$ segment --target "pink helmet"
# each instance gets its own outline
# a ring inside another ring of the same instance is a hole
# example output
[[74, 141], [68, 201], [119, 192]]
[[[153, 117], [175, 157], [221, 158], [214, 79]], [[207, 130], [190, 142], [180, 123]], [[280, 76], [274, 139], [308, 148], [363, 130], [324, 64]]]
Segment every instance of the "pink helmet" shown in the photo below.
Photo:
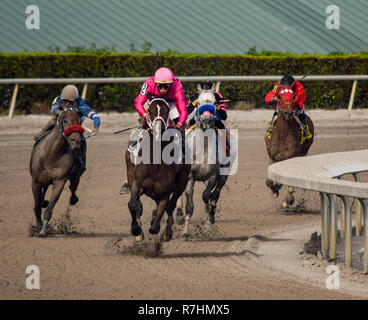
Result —
[[173, 78], [174, 78], [173, 74], [171, 70], [165, 67], [162, 67], [157, 70], [154, 76], [154, 82], [160, 84], [168, 84], [173, 82]]

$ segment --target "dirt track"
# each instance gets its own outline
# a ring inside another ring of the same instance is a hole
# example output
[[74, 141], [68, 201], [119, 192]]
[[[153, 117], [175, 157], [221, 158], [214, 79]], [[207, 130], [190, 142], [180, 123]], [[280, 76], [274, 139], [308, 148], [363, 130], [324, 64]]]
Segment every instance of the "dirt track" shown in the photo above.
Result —
[[[283, 214], [280, 208], [285, 189], [275, 201], [265, 185], [268, 161], [263, 136], [267, 121], [272, 117], [272, 111], [257, 110], [246, 112], [231, 112], [226, 126], [239, 129], [239, 169], [236, 175], [230, 177], [220, 199], [216, 223], [211, 229], [205, 222], [206, 218], [200, 196], [204, 185], [196, 184], [195, 208], [191, 238], [187, 241], [180, 237], [181, 226], [175, 226], [175, 239], [162, 245], [160, 257], [154, 258], [134, 253], [133, 239], [130, 235], [130, 216], [127, 205], [128, 197], [119, 195], [119, 189], [125, 176], [123, 153], [129, 134], [112, 135], [113, 131], [136, 124], [136, 114], [118, 114], [102, 115], [101, 134], [88, 140], [87, 159], [87, 170], [82, 178], [78, 193], [80, 200], [74, 208], [68, 205], [69, 191], [67, 186], [55, 207], [53, 217], [54, 229], [59, 228], [59, 234], [43, 239], [28, 236], [29, 226], [34, 220], [29, 161], [33, 135], [48, 120], [48, 116], [18, 116], [11, 120], [6, 117], [0, 117], [0, 257], [0, 299], [335, 299], [368, 298], [368, 277], [349, 271], [343, 272], [339, 290], [328, 290], [325, 286], [326, 272], [324, 263], [315, 258], [299, 254], [313, 230], [320, 232], [319, 194], [297, 190], [298, 213]], [[309, 113], [314, 121], [317, 135], [309, 154], [367, 149], [368, 127], [368, 110], [357, 110], [350, 114], [346, 111], [333, 111], [325, 112], [317, 110]], [[40, 268], [41, 290], [28, 290], [25, 286], [27, 265], [36, 265]], [[143, 219], [145, 234], [148, 235], [149, 220], [153, 205], [151, 199], [143, 198], [144, 212]], [[92, 126], [87, 119], [85, 125]]]

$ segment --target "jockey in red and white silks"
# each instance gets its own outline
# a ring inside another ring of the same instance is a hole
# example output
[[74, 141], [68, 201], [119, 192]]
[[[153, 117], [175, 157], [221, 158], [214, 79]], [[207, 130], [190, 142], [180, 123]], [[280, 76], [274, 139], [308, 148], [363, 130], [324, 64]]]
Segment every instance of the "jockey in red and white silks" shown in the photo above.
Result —
[[[299, 114], [303, 113], [304, 109], [304, 104], [306, 97], [305, 89], [304, 88], [302, 84], [302, 83], [297, 80], [294, 80], [294, 86], [291, 82], [291, 87], [295, 95], [295, 101], [296, 113]], [[279, 80], [274, 86], [272, 91], [268, 92], [268, 93], [265, 98], [265, 103], [272, 105], [275, 101], [274, 97], [275, 98], [279, 95], [282, 89], [281, 80]]]
[[303, 131], [305, 135], [309, 134], [307, 127], [305, 114], [304, 109], [304, 104], [306, 97], [305, 90], [301, 82], [300, 82], [289, 75], [285, 75], [276, 83], [271, 91], [266, 94], [265, 101], [268, 105], [276, 104], [276, 109], [267, 130], [267, 131], [271, 133], [274, 122], [279, 111], [279, 97], [285, 94], [284, 90], [291, 90], [291, 92], [287, 92], [285, 93], [293, 96], [295, 108], [295, 112], [303, 126]]

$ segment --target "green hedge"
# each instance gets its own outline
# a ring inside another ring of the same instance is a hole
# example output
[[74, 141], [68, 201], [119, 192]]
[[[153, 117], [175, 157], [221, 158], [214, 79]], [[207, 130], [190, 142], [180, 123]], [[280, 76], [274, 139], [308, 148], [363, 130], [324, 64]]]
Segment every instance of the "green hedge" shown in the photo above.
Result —
[[[155, 54], [133, 53], [120, 54], [116, 53], [107, 54], [85, 53], [32, 53], [10, 54], [2, 53], [0, 57], [0, 78], [13, 78], [116, 77], [148, 77], [154, 73], [154, 66], [166, 66], [172, 69], [174, 74], [183, 76], [224, 75], [272, 75], [295, 74], [302, 75], [308, 73], [311, 69], [315, 75], [349, 74], [368, 74], [368, 55], [364, 54], [327, 56], [309, 55], [280, 55], [272, 56], [175, 54], [167, 53], [160, 56], [157, 62]], [[133, 102], [140, 89], [141, 84], [116, 84], [108, 85], [103, 84], [88, 86], [87, 102], [98, 111], [133, 111]], [[349, 100], [352, 85], [352, 81], [304, 81], [307, 93], [306, 108], [346, 108]], [[60, 92], [64, 85], [21, 85], [18, 95], [17, 104], [17, 113], [49, 112], [49, 104]], [[247, 106], [256, 107], [266, 107], [263, 101], [266, 93], [272, 88], [273, 82], [263, 82], [225, 82], [221, 84], [221, 91], [224, 96], [235, 99], [245, 98]], [[368, 81], [358, 82], [354, 108], [364, 108], [368, 106]], [[8, 108], [12, 93], [13, 86], [3, 84], [0, 88], [1, 101], [0, 106], [2, 112]], [[196, 91], [196, 83], [183, 83], [185, 92], [188, 97]], [[82, 92], [82, 84], [78, 88]]]

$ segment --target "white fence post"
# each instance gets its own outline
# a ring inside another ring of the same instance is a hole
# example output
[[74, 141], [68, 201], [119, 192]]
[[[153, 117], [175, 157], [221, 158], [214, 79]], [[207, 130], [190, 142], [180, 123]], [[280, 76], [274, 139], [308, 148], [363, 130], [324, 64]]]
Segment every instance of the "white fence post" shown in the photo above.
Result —
[[18, 93], [19, 88], [19, 84], [15, 84], [15, 86], [13, 92], [12, 98], [11, 100], [9, 114], [9, 118], [12, 118], [13, 116], [16, 104], [17, 93]]
[[356, 89], [357, 84], [357, 80], [354, 80], [351, 93], [348, 109], [348, 110], [352, 110], [354, 100]]

